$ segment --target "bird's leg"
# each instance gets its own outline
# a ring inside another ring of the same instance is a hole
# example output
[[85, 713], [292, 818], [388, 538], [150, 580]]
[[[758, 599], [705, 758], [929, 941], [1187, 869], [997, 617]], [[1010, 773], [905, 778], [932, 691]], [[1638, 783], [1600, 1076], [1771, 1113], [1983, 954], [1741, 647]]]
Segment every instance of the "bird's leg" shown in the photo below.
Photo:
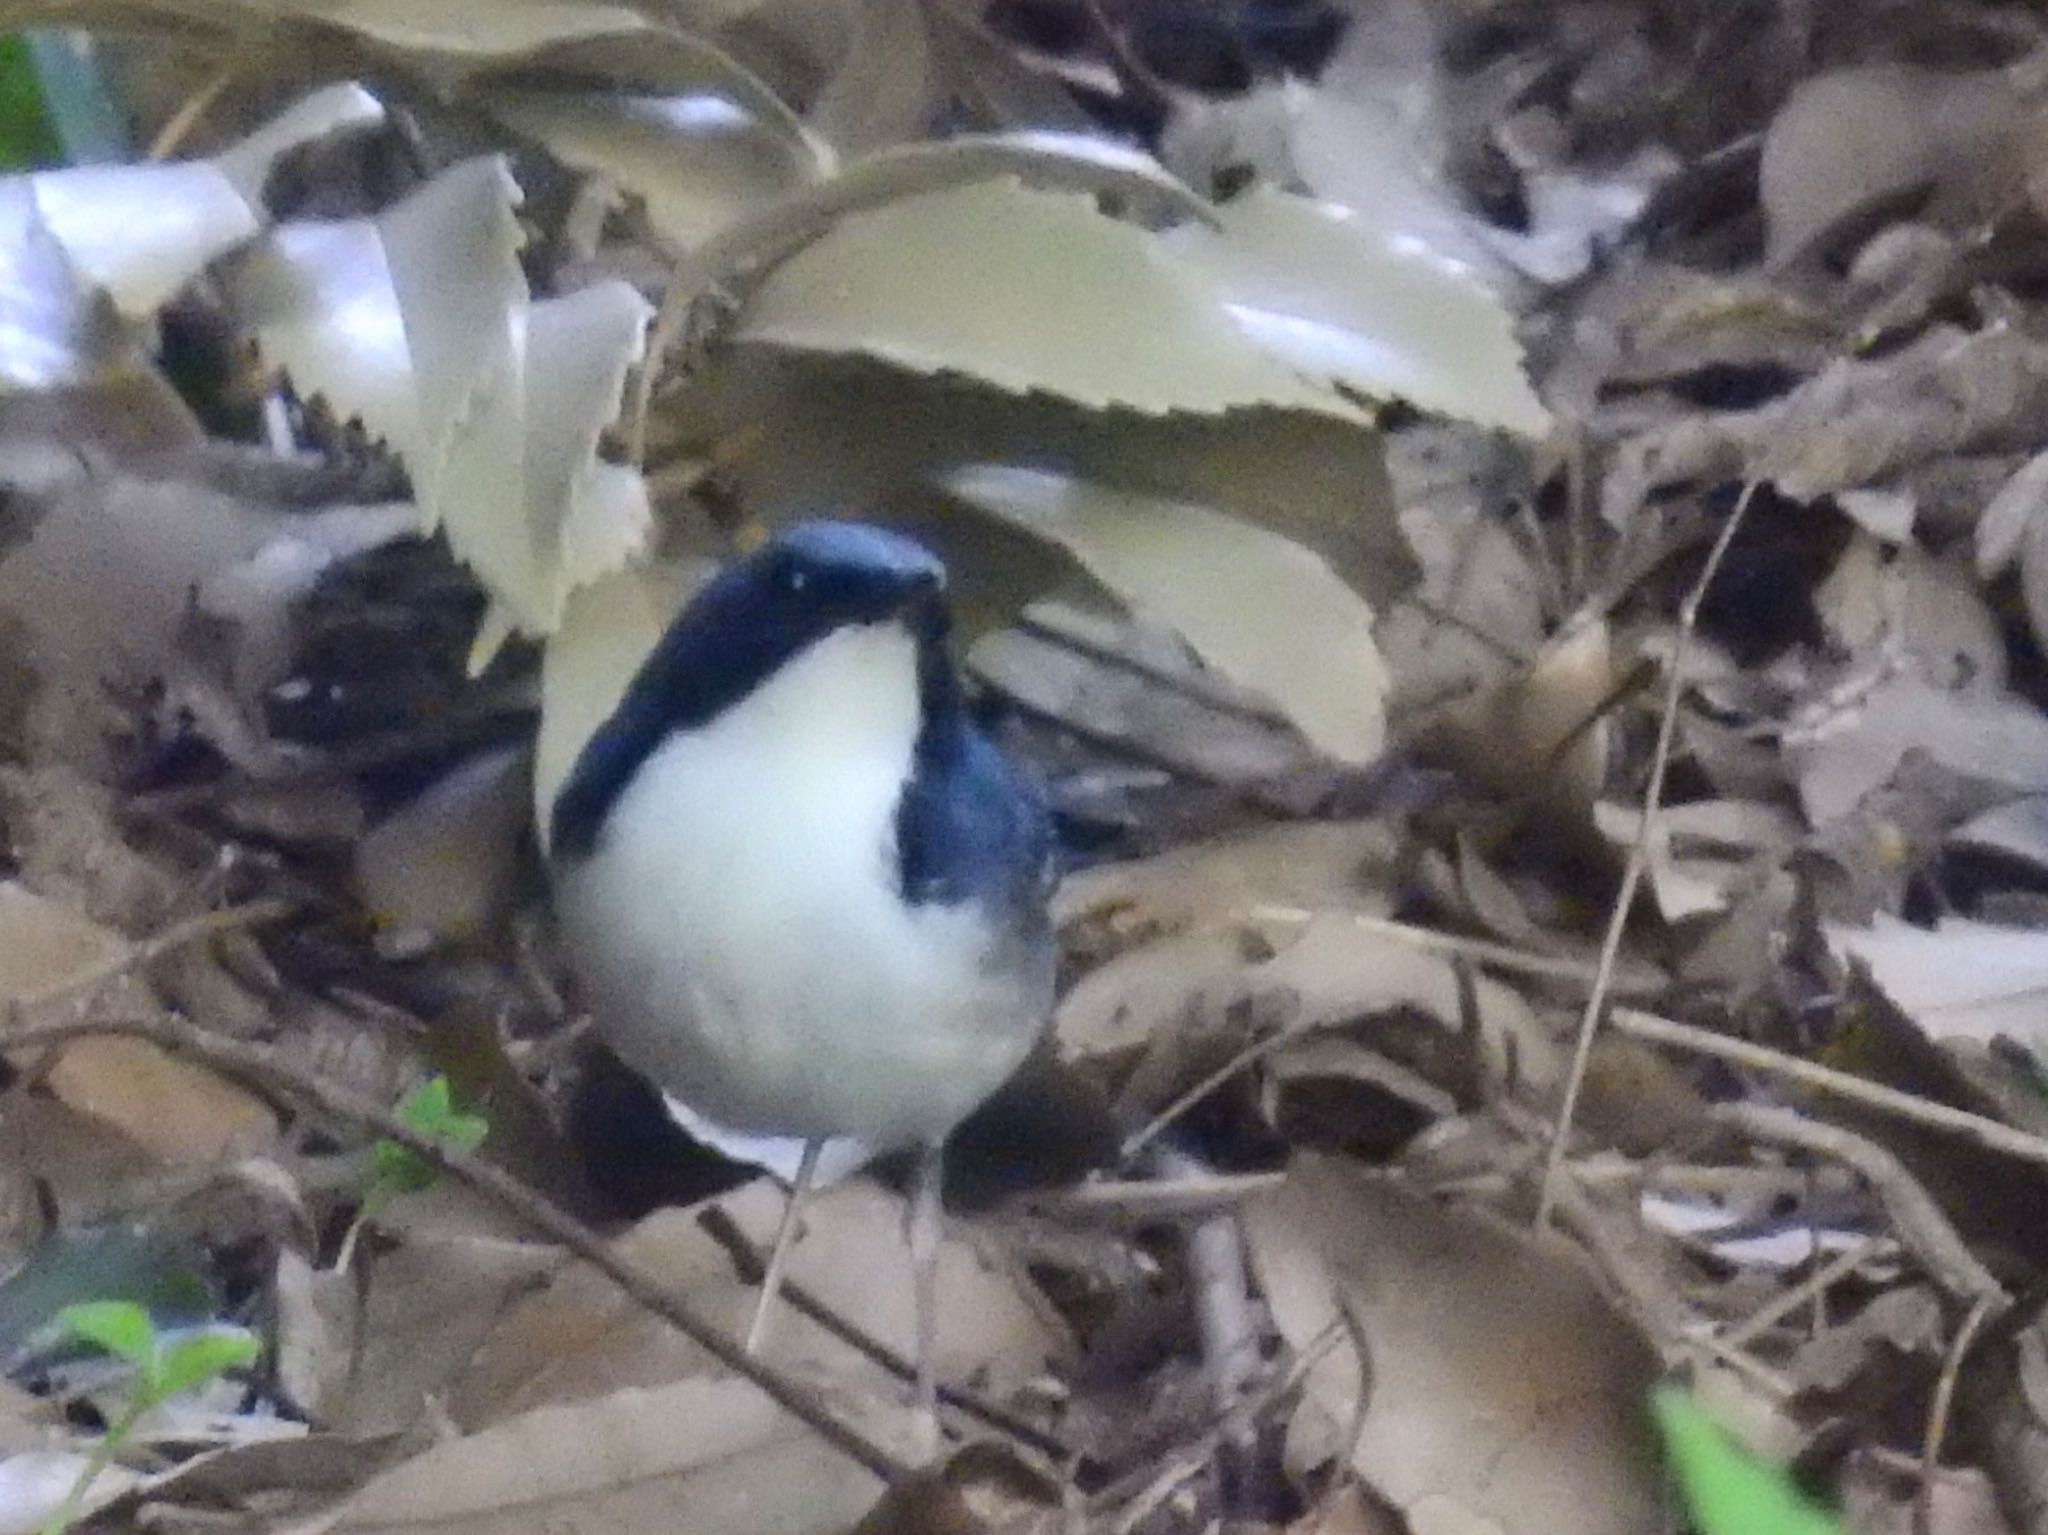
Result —
[[944, 1155], [942, 1143], [935, 1142], [920, 1149], [913, 1175], [909, 1215], [909, 1243], [912, 1262], [916, 1336], [915, 1345], [916, 1421], [922, 1459], [935, 1459], [941, 1446], [937, 1404], [936, 1358], [937, 1340], [937, 1281], [943, 1225], [942, 1195]]
[[824, 1142], [820, 1137], [805, 1141], [784, 1210], [762, 1279], [759, 1295], [745, 1342], [745, 1350], [750, 1355], [758, 1352], [765, 1334], [766, 1321], [780, 1292], [788, 1255], [796, 1236], [801, 1209], [810, 1191]]

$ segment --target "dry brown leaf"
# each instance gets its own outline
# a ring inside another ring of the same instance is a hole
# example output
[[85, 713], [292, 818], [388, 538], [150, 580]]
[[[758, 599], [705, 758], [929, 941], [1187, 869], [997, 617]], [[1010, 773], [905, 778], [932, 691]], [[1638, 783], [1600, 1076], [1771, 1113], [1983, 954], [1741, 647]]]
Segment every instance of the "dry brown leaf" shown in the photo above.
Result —
[[1930, 931], [1881, 913], [1867, 930], [1830, 926], [1826, 937], [1837, 953], [1868, 966], [1873, 982], [1932, 1039], [1966, 1039], [1984, 1043], [2001, 1036], [2012, 1037], [2048, 1059], [2048, 936], [2037, 930], [2002, 927], [1950, 917]]
[[265, 1102], [208, 1070], [173, 1056], [147, 1040], [115, 1036], [88, 1036], [67, 1044], [46, 1078], [50, 1091], [64, 1104], [109, 1124], [168, 1165], [204, 1165], [260, 1151], [272, 1142], [279, 1128], [275, 1113]]
[[1502, 684], [1446, 707], [1430, 721], [1430, 748], [1489, 791], [1539, 805], [1584, 825], [1606, 776], [1609, 727], [1601, 708], [1611, 703], [1619, 680], [1605, 620], [1589, 618], [1566, 626], [1523, 671]]
[[[474, 1431], [541, 1406], [588, 1400], [622, 1388], [653, 1389], [718, 1369], [702, 1351], [583, 1265], [570, 1265], [540, 1292], [508, 1311], [449, 1396], [454, 1419]], [[907, 1358], [914, 1347], [915, 1322], [900, 1199], [866, 1179], [854, 1179], [823, 1192], [807, 1205], [803, 1233], [789, 1256], [789, 1279]], [[943, 1380], [976, 1379], [997, 1396], [1034, 1375], [1065, 1350], [1010, 1279], [987, 1264], [956, 1228], [941, 1249], [938, 1371]], [[750, 1318], [755, 1292], [739, 1282], [728, 1254], [686, 1210], [662, 1210], [650, 1216], [615, 1244], [620, 1255], [689, 1298], [699, 1313], [737, 1336]], [[886, 1378], [825, 1331], [785, 1306], [773, 1319], [764, 1348], [767, 1359], [811, 1376], [865, 1383], [872, 1390], [888, 1390]], [[763, 1252], [782, 1213], [782, 1194], [763, 1179], [719, 1202]], [[866, 1409], [897, 1427], [907, 1408], [878, 1398]]]
[[781, 1411], [740, 1377], [691, 1377], [648, 1389], [630, 1388], [571, 1404], [537, 1408], [471, 1435], [444, 1442], [381, 1476], [348, 1501], [333, 1529], [352, 1532], [432, 1530], [448, 1535], [747, 1535], [770, 1529], [794, 1535], [838, 1535], [865, 1511], [880, 1490], [873, 1477]]
[[1152, 858], [1082, 870], [1065, 880], [1054, 898], [1054, 919], [1063, 930], [1083, 927], [1111, 939], [1120, 933], [1127, 941], [1219, 923], [1242, 921], [1259, 906], [1330, 908], [1385, 914], [1395, 846], [1394, 833], [1381, 821], [1276, 824]]
[[358, 1260], [370, 1264], [367, 1308], [359, 1311], [357, 1274], [326, 1271], [313, 1275], [312, 1295], [333, 1350], [306, 1363], [317, 1394], [304, 1404], [324, 1423], [360, 1436], [410, 1429], [463, 1371], [512, 1300], [563, 1263], [559, 1249], [536, 1243], [456, 1233], [413, 1232], [394, 1250]]
[[1798, 501], [1879, 483], [1957, 452], [2027, 451], [2037, 446], [2035, 425], [2048, 405], [2048, 347], [2014, 328], [1996, 326], [1969, 333], [1938, 325], [1905, 347], [1881, 357], [1841, 359], [1788, 395], [1755, 410], [1694, 415], [1623, 439], [1601, 491], [1601, 513], [1617, 528], [1626, 527], [1658, 488], [1700, 481], [1768, 481]]
[[[159, 1160], [176, 1165], [202, 1164], [264, 1148], [276, 1133], [278, 1120], [267, 1104], [213, 1072], [174, 1057], [147, 1040], [110, 1035], [84, 1037], [65, 1044], [45, 1080], [57, 1100], [116, 1129]], [[57, 987], [119, 956], [127, 946], [118, 935], [12, 881], [0, 885], [0, 1000], [12, 1001]], [[154, 1006], [131, 991], [135, 1005]]]
[[[1420, 1012], [1456, 1035], [1465, 1029], [1458, 973], [1449, 957], [1364, 930], [1337, 914], [1316, 918], [1272, 958], [1247, 968], [1242, 983], [1247, 996], [1279, 990], [1294, 1002], [1293, 1027], [1305, 1028], [1402, 1011]], [[1472, 991], [1485, 1066], [1495, 1081], [1515, 1080], [1538, 1091], [1553, 1086], [1562, 1075], [1563, 1055], [1556, 1041], [1516, 990], [1484, 975], [1473, 978]]]
[[2027, 792], [2048, 791], [2048, 719], [2009, 693], [1946, 690], [1909, 677], [1895, 677], [1844, 705], [1820, 705], [1785, 730], [1784, 745], [1809, 822], [1818, 828], [1854, 809], [1865, 796], [1891, 782], [1907, 752], [1918, 751], [1954, 773]]
[[1801, 83], [1781, 107], [1763, 141], [1758, 189], [1768, 227], [1769, 260], [1778, 265], [1797, 259], [1850, 216], [1899, 195], [1934, 186], [1950, 208], [1982, 207], [2016, 190], [2022, 168], [2015, 155], [2024, 121], [2015, 80], [2004, 71], [1955, 72], [1884, 63], [1817, 74]]
[[1399, 1508], [1417, 1535], [1475, 1532], [1502, 1535], [1635, 1535], [1658, 1526], [1663, 1489], [1642, 1403], [1659, 1365], [1648, 1343], [1605, 1301], [1574, 1252], [1475, 1214], [1446, 1210], [1395, 1182], [1334, 1159], [1298, 1157], [1281, 1189], [1248, 1202], [1244, 1213], [1255, 1271], [1289, 1347], [1305, 1351], [1333, 1330], [1341, 1341], [1308, 1375], [1308, 1410], [1345, 1432], [1358, 1403], [1362, 1365], [1343, 1341], [1347, 1311], [1368, 1350], [1369, 1396], [1350, 1464], [1372, 1491]]
[[459, 942], [487, 932], [507, 915], [515, 892], [521, 836], [527, 824], [531, 802], [529, 753], [523, 746], [497, 749], [463, 762], [360, 839], [355, 848], [354, 882], [365, 909], [383, 930], [379, 941], [391, 951], [413, 953], [437, 943]]
[[1169, 1030], [1192, 1017], [1214, 1011], [1217, 1004], [1238, 992], [1238, 980], [1250, 955], [1242, 932], [1223, 926], [1173, 934], [1119, 955], [1091, 969], [1061, 998], [1055, 1013], [1054, 1034], [1063, 1055], [1071, 1058], [1107, 1054], [1142, 1046], [1162, 1030]]

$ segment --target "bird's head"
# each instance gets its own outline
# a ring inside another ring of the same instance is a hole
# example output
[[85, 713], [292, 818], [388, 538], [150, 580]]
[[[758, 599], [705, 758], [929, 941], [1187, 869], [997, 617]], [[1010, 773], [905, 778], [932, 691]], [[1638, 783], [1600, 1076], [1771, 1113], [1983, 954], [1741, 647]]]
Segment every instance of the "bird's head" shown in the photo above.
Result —
[[552, 841], [570, 852], [593, 836], [596, 823], [639, 763], [671, 732], [699, 729], [738, 705], [821, 642], [847, 628], [899, 625], [914, 639], [920, 689], [926, 709], [956, 705], [956, 684], [943, 646], [947, 623], [944, 565], [927, 549], [909, 538], [865, 524], [817, 519], [793, 524], [721, 571], [692, 598], [651, 653], [606, 722], [591, 739], [556, 800]]
[[815, 519], [791, 525], [717, 577], [694, 604], [709, 607], [734, 627], [755, 628], [806, 643], [845, 625], [904, 620], [920, 632], [944, 621], [945, 568], [929, 550], [906, 537], [865, 524]]

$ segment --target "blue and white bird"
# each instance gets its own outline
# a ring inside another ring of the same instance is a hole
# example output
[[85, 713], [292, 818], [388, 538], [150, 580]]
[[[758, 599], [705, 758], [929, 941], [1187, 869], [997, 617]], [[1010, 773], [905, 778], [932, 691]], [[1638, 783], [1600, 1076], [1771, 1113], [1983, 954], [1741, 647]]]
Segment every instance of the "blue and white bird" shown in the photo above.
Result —
[[826, 1141], [846, 1137], [878, 1150], [919, 1149], [911, 1222], [919, 1317], [920, 1393], [929, 1409], [940, 1151], [950, 1131], [1013, 1074], [1042, 1035], [1051, 1011], [1054, 961], [1048, 910], [1053, 837], [1039, 797], [970, 719], [948, 647], [944, 566], [917, 542], [867, 525], [819, 520], [795, 525], [719, 573], [687, 604], [587, 745], [551, 807], [550, 861], [561, 930], [602, 1034], [627, 1063], [692, 1112], [730, 1131], [800, 1138], [805, 1144], [749, 1341], [772, 1303], [798, 1210]]

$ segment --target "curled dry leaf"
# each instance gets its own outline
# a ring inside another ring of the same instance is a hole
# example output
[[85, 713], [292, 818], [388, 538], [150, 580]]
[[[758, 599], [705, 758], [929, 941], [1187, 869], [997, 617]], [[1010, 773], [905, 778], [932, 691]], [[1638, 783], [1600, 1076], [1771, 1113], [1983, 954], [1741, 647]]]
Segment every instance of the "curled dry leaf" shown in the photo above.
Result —
[[898, 0], [857, 0], [849, 7], [851, 40], [807, 114], [808, 124], [842, 152], [853, 154], [925, 138], [943, 98], [943, 87], [937, 77], [928, 21], [922, 6]]
[[[588, 1267], [574, 1263], [505, 1314], [448, 1396], [454, 1419], [471, 1433], [515, 1418], [540, 1407], [595, 1399], [622, 1388], [649, 1389], [718, 1372], [707, 1355]], [[855, 1178], [836, 1184], [807, 1205], [803, 1233], [790, 1256], [789, 1280], [907, 1359], [914, 1347], [915, 1323], [900, 1199], [870, 1180]], [[942, 1245], [937, 1364], [942, 1380], [975, 1380], [998, 1397], [1036, 1375], [1068, 1349], [1011, 1278], [983, 1259], [956, 1225]], [[668, 1209], [652, 1214], [614, 1243], [620, 1255], [681, 1294], [706, 1318], [737, 1336], [745, 1331], [757, 1292], [737, 1278], [730, 1253], [698, 1222], [699, 1212]], [[773, 1317], [763, 1349], [769, 1361], [868, 1397], [876, 1429], [895, 1434], [907, 1422], [908, 1410], [888, 1378], [843, 1343], [786, 1305]], [[782, 1210], [781, 1195], [762, 1179], [718, 1201], [759, 1253], [766, 1252]]]
[[[1278, 1191], [1249, 1200], [1244, 1213], [1253, 1266], [1285, 1340], [1297, 1352], [1340, 1340], [1308, 1373], [1306, 1411], [1328, 1420], [1340, 1437], [1357, 1414], [1362, 1376], [1370, 1382], [1350, 1465], [1370, 1489], [1401, 1510], [1418, 1535], [1452, 1531], [1534, 1535], [1569, 1529], [1591, 1535], [1629, 1535], [1658, 1526], [1663, 1490], [1642, 1404], [1659, 1366], [1649, 1343], [1603, 1297], [1574, 1252], [1474, 1213], [1447, 1210], [1393, 1181], [1336, 1160], [1301, 1156]], [[1345, 1342], [1347, 1316], [1369, 1356], [1362, 1362]]]
[[354, 882], [365, 909], [382, 930], [385, 945], [400, 952], [415, 952], [433, 943], [457, 942], [483, 935], [509, 913], [518, 874], [518, 850], [530, 807], [528, 751], [517, 746], [494, 750], [464, 762], [362, 837], [354, 849]]
[[[1755, 801], [1713, 800], [1659, 807], [1647, 852], [1647, 869], [1659, 910], [1667, 923], [1726, 910], [1748, 882], [1779, 863], [1795, 846], [1802, 829], [1795, 816], [1777, 806]], [[1642, 814], [1637, 808], [1601, 801], [1594, 806], [1595, 827], [1619, 848], [1631, 848], [1641, 834]]]
[[1818, 828], [1854, 809], [1864, 796], [1891, 781], [1906, 753], [1917, 750], [1956, 773], [2030, 792], [2048, 791], [2048, 720], [2007, 693], [1950, 691], [1907, 676], [1888, 680], [1849, 705], [1820, 707], [1785, 733], [1786, 754], [1797, 775], [1800, 797], [1810, 823]]
[[1962, 73], [1886, 63], [1821, 73], [1801, 82], [1780, 109], [1764, 139], [1759, 170], [1759, 194], [1766, 221], [1769, 260], [1780, 264], [1796, 259], [1850, 216], [1889, 199], [1933, 186], [1945, 188], [1947, 202], [1983, 206], [2002, 188], [2010, 192], [2022, 174], [2015, 143], [2023, 118], [2015, 80], [2002, 70]]
[[1318, 556], [1280, 536], [1205, 508], [1141, 496], [1039, 470], [1000, 465], [957, 470], [942, 481], [950, 494], [1068, 551], [1096, 579], [1139, 612], [1178, 631], [1205, 661], [1233, 680], [1270, 697], [1313, 744], [1341, 761], [1364, 764], [1377, 756], [1383, 741], [1386, 677], [1373, 637], [1371, 609]]
[[2048, 642], [2048, 452], [2031, 457], [2008, 479], [1984, 509], [1976, 529], [1978, 573], [1988, 578], [2000, 573], [2018, 560], [2021, 590], [2029, 625], [2038, 643]]
[[1588, 616], [1567, 624], [1521, 672], [1505, 681], [1444, 708], [1427, 723], [1428, 746], [1489, 791], [1552, 808], [1574, 825], [1586, 824], [1607, 772], [1609, 723], [1602, 711], [1613, 702], [1620, 678], [1612, 651], [1611, 633], [1604, 619]]
[[1396, 834], [1382, 821], [1358, 820], [1345, 822], [1279, 823], [1144, 859], [1099, 866], [1074, 873], [1062, 883], [1053, 901], [1064, 948], [1097, 954], [1169, 934], [1247, 921], [1263, 906], [1386, 914], [1394, 881]]
[[645, 543], [651, 519], [639, 476], [596, 459], [597, 438], [616, 413], [626, 370], [642, 355], [648, 307], [628, 285], [614, 281], [532, 305], [517, 261], [516, 188], [499, 159], [485, 157], [455, 165], [375, 219], [282, 225], [222, 273], [229, 306], [272, 362], [283, 367], [303, 394], [321, 394], [395, 449], [411, 475], [423, 530], [445, 529], [453, 551], [476, 568], [494, 597], [493, 635], [515, 627], [548, 634], [575, 588], [621, 565]]
[[1757, 409], [1690, 416], [1623, 439], [1601, 492], [1601, 512], [1616, 528], [1625, 527], [1657, 488], [1713, 479], [1769, 482], [1801, 502], [1872, 484], [1959, 452], [2031, 451], [2038, 445], [2036, 424], [2048, 402], [2048, 348], [2014, 327], [1995, 326], [1969, 333], [1938, 325], [1895, 353], [1871, 358], [1842, 358], [1793, 391]]

